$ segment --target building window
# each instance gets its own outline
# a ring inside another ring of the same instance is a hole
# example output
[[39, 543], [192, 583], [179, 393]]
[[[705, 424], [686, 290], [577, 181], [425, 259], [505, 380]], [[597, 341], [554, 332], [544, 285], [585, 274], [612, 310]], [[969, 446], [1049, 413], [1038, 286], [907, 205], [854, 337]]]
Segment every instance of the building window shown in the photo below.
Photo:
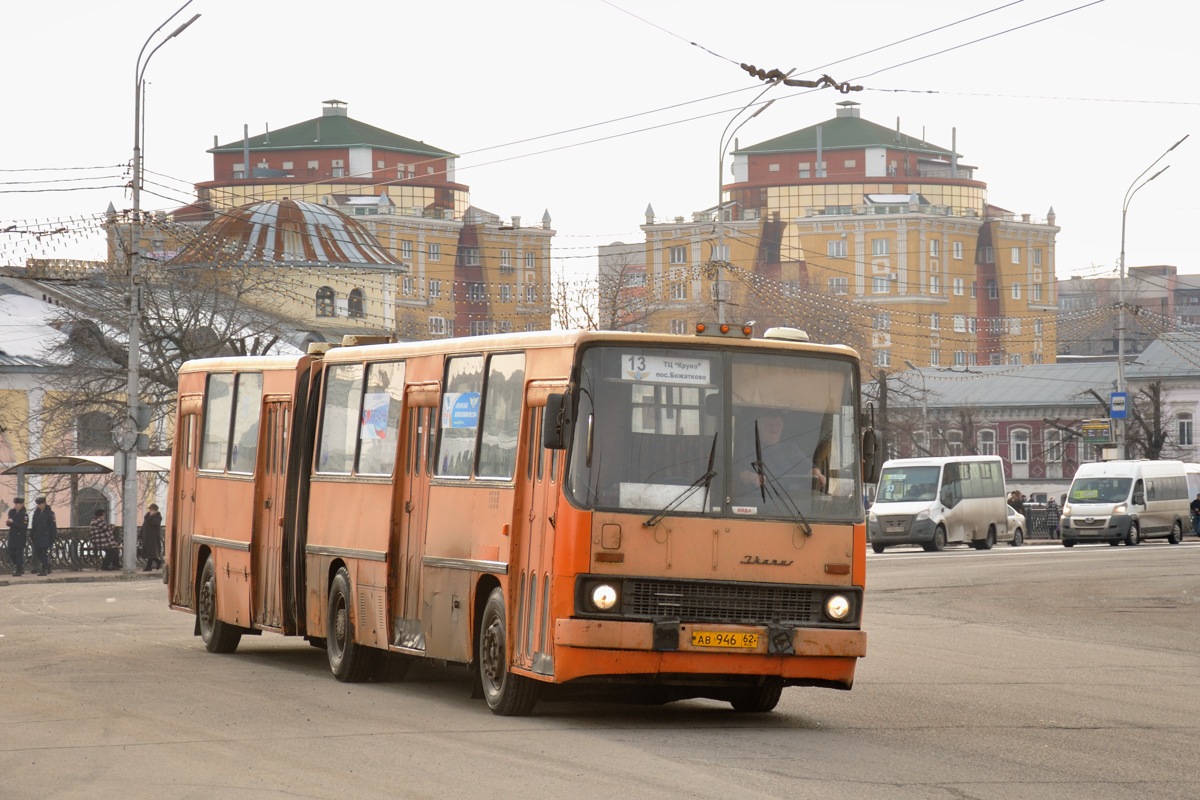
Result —
[[966, 319], [967, 325], [967, 332], [973, 334], [977, 332], [977, 323], [978, 321], [976, 317], [970, 317]]
[[338, 159], [332, 160], [331, 171], [332, 177], [337, 178], [345, 177], [344, 161]]
[[508, 284], [502, 284], [500, 287], [500, 301], [504, 303], [512, 303], [512, 286]]
[[890, 330], [890, 314], [886, 313], [881, 313], [873, 315], [873, 330], [887, 331]]
[[349, 317], [357, 318], [361, 318], [365, 317], [365, 301], [363, 289], [356, 288], [351, 290], [348, 296], [348, 301], [347, 308]]
[[978, 455], [996, 455], [996, 435], [994, 431], [988, 430], [981, 430], [978, 436]]
[[930, 314], [930, 330], [940, 330], [940, 313], [936, 312]]
[[1021, 251], [1021, 247], [1011, 247], [1011, 260], [1012, 264], [1016, 265], [1021, 263], [1020, 255]]
[[1033, 302], [1040, 302], [1042, 299], [1042, 288], [1041, 284], [1036, 283], [1031, 286], [1032, 298]]
[[686, 320], [678, 319], [672, 319], [670, 322], [670, 332], [673, 334], [686, 334]]
[[328, 286], [321, 286], [316, 293], [316, 316], [321, 317], [331, 317], [335, 315], [335, 301], [336, 295], [333, 289]]
[[429, 296], [432, 298], [440, 298], [442, 293], [442, 283], [441, 279], [431, 279], [429, 282]]
[[1025, 429], [1018, 429], [1010, 431], [1011, 447], [1011, 461], [1014, 463], [1028, 463], [1029, 459], [1029, 431]]
[[989, 299], [998, 299], [998, 285], [996, 280], [989, 280], [987, 283], [988, 293]]
[[964, 280], [961, 278], [953, 278], [953, 294], [956, 296], [962, 296], [964, 293]]
[[886, 350], [875, 350], [873, 356], [873, 365], [879, 367], [886, 367], [890, 366], [890, 352]]
[[413, 276], [404, 276], [401, 283], [403, 295], [411, 297], [415, 294], [415, 282]]
[[875, 276], [872, 280], [872, 290], [873, 294], [889, 294], [889, 278], [886, 276]]
[[768, 165], [768, 172], [780, 172], [780, 163], [772, 163]]
[[939, 257], [940, 253], [940, 240], [936, 239], [931, 239], [929, 242], [929, 253], [930, 257], [935, 258]]
[[727, 245], [717, 246], [719, 245], [713, 245], [711, 249], [712, 261], [717, 262], [728, 262], [729, 250], [729, 246]]
[[1036, 336], [1041, 337], [1043, 333], [1043, 321], [1040, 319], [1036, 319], [1033, 321], [1034, 327], [1034, 332]]
[[112, 417], [107, 413], [100, 411], [92, 411], [80, 414], [76, 419], [77, 433], [77, 446], [81, 452], [89, 452], [93, 451], [110, 452], [113, 446], [112, 428]]
[[972, 280], [971, 284], [970, 297], [975, 300], [977, 296], [977, 282]]
[[533, 285], [527, 285], [525, 288], [525, 303], [532, 304], [537, 301], [537, 288]]
[[962, 350], [955, 350], [953, 356], [953, 366], [966, 366], [966, 352]]
[[479, 247], [463, 247], [462, 249], [463, 265], [470, 266], [478, 266], [481, 264]]
[[527, 270], [531, 270], [535, 269], [537, 264], [535, 252], [525, 252], [524, 259], [525, 267]]
[[469, 335], [476, 336], [486, 335], [489, 331], [488, 320], [475, 320], [470, 322], [469, 329]]
[[511, 251], [507, 249], [502, 249], [499, 251], [500, 271], [502, 273], [513, 273], [513, 267], [511, 257]]
[[686, 300], [686, 284], [682, 283], [672, 283], [670, 286], [670, 300]]
[[993, 246], [988, 246], [984, 248], [984, 259], [983, 263], [993, 264], [995, 263], [994, 250]]
[[847, 241], [843, 239], [827, 240], [827, 256], [833, 258], [846, 258], [848, 253]]
[[966, 319], [965, 315], [957, 314], [953, 316], [953, 328], [955, 332], [966, 332]]
[[1177, 440], [1176, 444], [1180, 446], [1191, 446], [1194, 444], [1193, 435], [1193, 418], [1191, 413], [1182, 413], [1178, 416], [1177, 423]]
[[671, 264], [687, 264], [687, 246], [671, 246], [669, 256]]
[[940, 367], [940, 349], [935, 348], [930, 351], [930, 367]]
[[413, 257], [413, 242], [410, 240], [401, 240], [400, 245], [400, 254], [402, 260], [411, 260]]
[[941, 291], [940, 275], [936, 274], [931, 274], [929, 282], [929, 291], [931, 295], [939, 295]]
[[837, 295], [848, 295], [848, 277], [836, 277], [828, 279], [829, 289], [830, 294]]
[[956, 260], [963, 260], [963, 245], [961, 241], [954, 241], [952, 244], [952, 248], [953, 258]]
[[430, 243], [428, 246], [428, 256], [429, 260], [440, 260], [441, 252], [441, 248], [439, 243]]
[[1034, 267], [1042, 267], [1042, 249], [1038, 248], [1032, 250], [1032, 262]]
[[889, 256], [889, 239], [883, 238], [871, 240], [873, 256]]
[[1012, 299], [1017, 300], [1021, 299], [1021, 285], [1018, 281], [1011, 284], [1011, 293]]
[[429, 333], [433, 336], [443, 336], [446, 332], [446, 320], [441, 317], [429, 317]]
[[485, 299], [485, 293], [484, 284], [481, 282], [469, 282], [467, 287], [468, 291], [468, 300], [471, 302], [483, 302]]

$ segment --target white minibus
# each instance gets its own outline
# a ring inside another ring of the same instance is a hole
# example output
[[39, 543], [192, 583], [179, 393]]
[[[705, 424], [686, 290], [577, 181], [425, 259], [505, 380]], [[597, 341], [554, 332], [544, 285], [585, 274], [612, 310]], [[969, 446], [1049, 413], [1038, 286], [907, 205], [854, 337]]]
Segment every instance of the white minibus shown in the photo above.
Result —
[[1081, 464], [1076, 472], [1062, 510], [1061, 529], [1063, 546], [1071, 547], [1078, 542], [1107, 542], [1114, 546], [1123, 541], [1130, 546], [1148, 538], [1167, 538], [1171, 544], [1179, 543], [1190, 520], [1188, 481], [1183, 461], [1119, 460]]
[[1016, 525], [1009, 529], [1003, 463], [999, 456], [960, 456], [888, 460], [883, 466], [874, 501], [868, 514], [868, 537], [873, 550], [879, 554], [889, 546], [900, 544], [920, 544], [926, 551], [941, 551], [949, 543], [967, 543], [978, 549], [990, 549], [998, 540], [1020, 545]]

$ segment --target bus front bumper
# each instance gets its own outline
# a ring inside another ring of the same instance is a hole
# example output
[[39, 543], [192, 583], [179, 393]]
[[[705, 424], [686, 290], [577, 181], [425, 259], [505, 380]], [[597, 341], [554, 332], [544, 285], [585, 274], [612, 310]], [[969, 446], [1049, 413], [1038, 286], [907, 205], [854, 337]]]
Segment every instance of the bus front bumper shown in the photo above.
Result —
[[[568, 647], [615, 650], [653, 651], [833, 657], [862, 657], [866, 655], [866, 633], [860, 630], [807, 628], [791, 629], [771, 629], [766, 626], [634, 622], [577, 619], [561, 619], [556, 622], [555, 645]], [[693, 632], [708, 634], [753, 634], [757, 638], [755, 647], [710, 646], [694, 643]]]

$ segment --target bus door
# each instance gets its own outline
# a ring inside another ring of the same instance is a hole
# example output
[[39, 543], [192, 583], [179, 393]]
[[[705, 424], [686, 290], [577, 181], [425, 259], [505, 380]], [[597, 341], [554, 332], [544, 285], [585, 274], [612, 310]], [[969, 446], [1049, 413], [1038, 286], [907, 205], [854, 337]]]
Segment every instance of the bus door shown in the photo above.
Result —
[[251, 537], [251, 549], [253, 621], [257, 626], [279, 629], [283, 627], [283, 539], [289, 429], [291, 414], [291, 400], [286, 397], [273, 397], [268, 395], [265, 399], [260, 456], [257, 505], [256, 534]]
[[510, 562], [519, 571], [509, 579], [510, 607], [515, 610], [513, 651], [515, 664], [542, 674], [552, 674], [552, 631], [549, 617], [550, 583], [554, 545], [560, 461], [560, 451], [547, 450], [542, 446], [545, 400], [529, 397], [530, 401], [543, 403], [537, 406], [527, 405], [525, 457], [519, 465], [519, 475], [522, 480], [519, 509], [514, 522], [515, 556]]
[[173, 467], [173, 490], [171, 499], [169, 533], [170, 539], [170, 602], [175, 605], [191, 607], [194, 578], [192, 537], [194, 524], [196, 484], [199, 450], [200, 412], [203, 402], [202, 395], [190, 395], [179, 398], [178, 440]]
[[420, 580], [428, 512], [429, 485], [433, 464], [439, 389], [436, 383], [410, 385], [407, 389], [404, 413], [402, 463], [399, 467], [400, 479], [396, 483], [398, 493], [389, 553], [392, 620], [391, 645], [424, 651], [426, 647], [420, 619]]

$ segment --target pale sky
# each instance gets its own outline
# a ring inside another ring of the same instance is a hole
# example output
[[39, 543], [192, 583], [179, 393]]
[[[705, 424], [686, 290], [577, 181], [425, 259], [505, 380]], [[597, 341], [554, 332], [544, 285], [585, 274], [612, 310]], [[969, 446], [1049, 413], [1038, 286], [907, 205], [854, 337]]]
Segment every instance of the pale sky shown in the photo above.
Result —
[[[857, 101], [863, 117], [949, 149], [956, 129], [958, 152], [989, 187], [990, 203], [1039, 220], [1053, 206], [1058, 226], [1057, 275], [1111, 276], [1118, 266], [1123, 196], [1136, 177], [1185, 134], [1194, 135], [1156, 165], [1171, 168], [1139, 192], [1128, 208], [1126, 264], [1174, 264], [1184, 273], [1200, 273], [1200, 259], [1188, 244], [1200, 202], [1200, 91], [1196, 84], [1194, 11], [1169, 0], [930, 0], [922, 2], [759, 0], [749, 3], [682, 0], [528, 0], [346, 4], [300, 0], [193, 0], [150, 44], [198, 12], [202, 18], [155, 53], [147, 71], [144, 209], [173, 209], [192, 200], [192, 183], [212, 178], [210, 147], [241, 139], [244, 124], [254, 136], [320, 115], [324, 99], [345, 100], [352, 118], [459, 154], [457, 179], [469, 185], [474, 205], [533, 225], [549, 210], [560, 264], [590, 268], [597, 244], [639, 241], [648, 203], [663, 220], [716, 205], [719, 139], [727, 124], [763, 87], [738, 67], [739, 62], [864, 85], [856, 94], [774, 88], [775, 104], [739, 129], [740, 144], [749, 145], [832, 118], [839, 100]], [[103, 253], [74, 234], [108, 207], [130, 208], [127, 166], [132, 154], [135, 61], [143, 42], [184, 0], [58, 0], [52, 3], [6, 3], [0, 18], [0, 65], [5, 87], [0, 135], [0, 263], [22, 263], [26, 257], [102, 257]], [[20, 231], [67, 230], [39, 240]]]

